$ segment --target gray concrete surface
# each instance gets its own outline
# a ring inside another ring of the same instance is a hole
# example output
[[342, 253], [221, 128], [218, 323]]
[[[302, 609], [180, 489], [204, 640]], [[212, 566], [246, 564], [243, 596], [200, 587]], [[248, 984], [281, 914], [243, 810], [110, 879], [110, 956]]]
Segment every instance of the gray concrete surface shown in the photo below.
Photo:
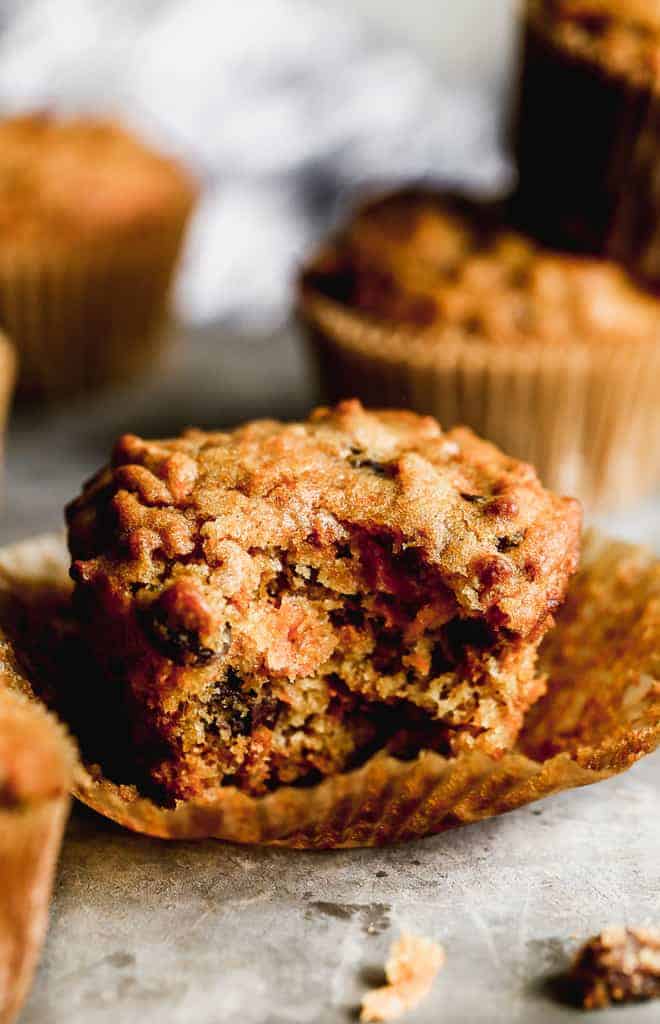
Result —
[[[80, 808], [73, 816], [63, 850], [45, 954], [20, 1024], [341, 1024], [354, 1019], [360, 996], [377, 975], [390, 942], [404, 926], [440, 940], [446, 947], [448, 961], [429, 999], [408, 1020], [413, 1024], [550, 1024], [578, 1019], [578, 1012], [557, 1003], [548, 983], [580, 940], [609, 923], [660, 923], [660, 757], [647, 759], [620, 779], [561, 796], [488, 823], [395, 849], [316, 854], [239, 848], [217, 843], [165, 844], [128, 834]], [[308, 408], [313, 394], [294, 338], [287, 332], [274, 339], [246, 339], [209, 331], [179, 340], [165, 370], [148, 384], [56, 413], [17, 413], [9, 436], [6, 504], [0, 527], [2, 543], [59, 525], [62, 505], [106, 456], [113, 437], [126, 428], [157, 437], [189, 424], [221, 425], [254, 415], [296, 416]], [[658, 539], [658, 506], [652, 504], [608, 525], [632, 537]], [[660, 1019], [660, 1004], [612, 1012], [618, 1024], [646, 1024]]]
[[[166, 844], [130, 835], [82, 811], [73, 817], [65, 845], [55, 895], [52, 925], [37, 982], [20, 1024], [332, 1024], [353, 1021], [360, 996], [379, 975], [389, 943], [404, 927], [438, 939], [446, 948], [447, 962], [428, 1000], [406, 1019], [412, 1024], [558, 1024], [580, 1018], [578, 1012], [555, 1002], [550, 981], [582, 938], [612, 922], [649, 923], [660, 918], [660, 761], [654, 757], [617, 780], [557, 797], [505, 817], [428, 840], [383, 851], [307, 853], [241, 848], [216, 843]], [[660, 1019], [658, 1003], [611, 1013], [617, 1024], [649, 1024]]]

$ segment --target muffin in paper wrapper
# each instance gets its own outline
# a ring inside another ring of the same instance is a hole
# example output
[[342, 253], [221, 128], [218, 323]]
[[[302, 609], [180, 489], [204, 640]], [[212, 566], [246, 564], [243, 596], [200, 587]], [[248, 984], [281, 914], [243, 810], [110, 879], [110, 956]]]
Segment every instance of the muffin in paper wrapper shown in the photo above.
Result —
[[84, 241], [77, 245], [47, 247], [43, 241], [8, 247], [0, 254], [0, 320], [15, 341], [20, 361], [19, 391], [24, 397], [57, 400], [130, 380], [151, 366], [166, 336], [169, 294], [189, 211], [175, 211], [171, 223], [132, 239]]
[[[418, 838], [504, 813], [559, 791], [596, 782], [626, 769], [660, 743], [660, 563], [646, 550], [591, 534], [585, 543], [582, 563], [554, 629], [542, 647], [540, 668], [548, 677], [548, 693], [528, 714], [517, 747], [497, 760], [475, 751], [449, 760], [429, 750], [406, 762], [380, 752], [358, 768], [304, 788], [282, 787], [263, 797], [252, 797], [228, 785], [216, 799], [161, 807], [143, 795], [125, 778], [112, 779], [82, 740], [85, 763], [77, 775], [74, 792], [81, 801], [130, 830], [166, 838], [209, 838], [303, 848], [375, 846]], [[66, 674], [71, 671], [71, 646], [77, 647], [72, 617], [66, 618], [71, 586], [67, 576], [68, 558], [63, 538], [51, 534], [4, 550], [0, 555], [0, 619], [4, 667], [18, 688], [35, 691], [51, 704], [66, 687]], [[65, 623], [61, 652], [33, 652], [41, 621], [54, 622], [59, 616]], [[102, 715], [105, 740], [112, 744], [111, 727]]]
[[3, 658], [0, 684], [0, 1024], [8, 1024], [15, 1019], [29, 988], [47, 926], [50, 897], [56, 863], [70, 802], [69, 794], [77, 764], [75, 748], [54, 716], [33, 698], [15, 690], [17, 678], [11, 659]]
[[637, 344], [532, 342], [504, 344], [472, 339], [454, 340], [424, 332], [381, 325], [304, 286], [299, 301], [299, 315], [325, 398], [330, 402], [356, 395], [368, 406], [406, 407], [435, 416], [445, 428], [464, 423], [512, 455], [533, 464], [546, 487], [577, 496], [590, 511], [624, 507], [652, 491], [660, 480], [660, 405], [656, 399], [660, 385], [660, 345], [655, 337]]
[[14, 348], [8, 338], [0, 330], [0, 458], [4, 449], [4, 436], [15, 386], [17, 360]]
[[[557, 39], [555, 29], [562, 13], [554, 14], [546, 0], [526, 0], [522, 22], [522, 55], [512, 141], [520, 178], [512, 209], [518, 224], [548, 245], [620, 260], [628, 270], [656, 288], [660, 288], [660, 87], [654, 68], [647, 68], [623, 40], [607, 62]], [[586, 22], [630, 26], [630, 34], [639, 41], [645, 31], [657, 39], [660, 53], [660, 8], [655, 0], [589, 0], [574, 5], [576, 17]]]

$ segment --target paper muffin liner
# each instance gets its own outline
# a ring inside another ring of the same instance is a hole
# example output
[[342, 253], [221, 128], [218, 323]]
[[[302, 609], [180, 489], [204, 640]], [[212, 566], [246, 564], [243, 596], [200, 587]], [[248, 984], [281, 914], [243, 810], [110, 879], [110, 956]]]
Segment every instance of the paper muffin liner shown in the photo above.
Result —
[[317, 294], [308, 292], [302, 295], [300, 313], [309, 348], [325, 398], [330, 402], [356, 396], [372, 407], [405, 406], [436, 417], [445, 429], [464, 423], [511, 455], [534, 464], [545, 486], [578, 497], [590, 511], [622, 507], [653, 491], [660, 481], [660, 406], [656, 398], [660, 389], [660, 345], [657, 340], [637, 344], [505, 344], [474, 340], [454, 340], [381, 326]]
[[41, 241], [9, 247], [0, 252], [0, 321], [15, 342], [20, 362], [19, 391], [23, 397], [57, 400], [132, 379], [152, 364], [165, 339], [170, 287], [184, 233], [186, 217], [179, 213], [172, 223], [133, 239], [121, 241], [47, 246]]
[[[586, 540], [581, 568], [572, 583], [567, 602], [541, 652], [541, 670], [549, 677], [547, 694], [528, 714], [517, 747], [497, 760], [477, 751], [449, 759], [427, 751], [406, 762], [379, 752], [361, 767], [305, 788], [283, 787], [257, 799], [228, 786], [213, 800], [181, 803], [167, 809], [142, 796], [133, 785], [110, 780], [91, 759], [78, 771], [74, 791], [78, 799], [119, 824], [140, 833], [171, 839], [215, 838], [243, 843], [273, 844], [297, 848], [326, 848], [376, 846], [423, 837], [504, 813], [560, 791], [593, 783], [623, 771], [660, 743], [660, 563], [646, 550], [592, 534]], [[67, 659], [50, 658], [47, 678], [29, 669], [31, 630], [25, 625], [40, 615], [62, 614], [69, 601], [68, 559], [63, 538], [53, 535], [21, 543], [0, 553], [0, 615], [5, 663], [16, 687], [56, 697]]]
[[[515, 219], [521, 227], [547, 244], [621, 260], [629, 270], [656, 288], [660, 288], [660, 91], [641, 81], [639, 65], [631, 62], [630, 74], [614, 67], [609, 72], [602, 65], [564, 47], [543, 27], [528, 1], [523, 27], [522, 59], [513, 129], [513, 148], [520, 178], [513, 206]], [[601, 14], [611, 10], [612, 16], [651, 22], [657, 32], [657, 12], [653, 5], [639, 4], [639, 11], [629, 11], [626, 4], [603, 3]]]
[[[28, 782], [29, 793], [19, 802], [12, 804], [3, 799], [2, 787], [3, 775], [8, 766], [0, 763], [0, 957], [0, 1024], [10, 1024], [15, 1018], [28, 992], [48, 923], [48, 912], [55, 868], [70, 802], [69, 792], [74, 776], [76, 757], [73, 745], [53, 716], [40, 703], [5, 689], [14, 677], [7, 674], [4, 663], [0, 672], [0, 698], [3, 713], [15, 730], [11, 738], [12, 745], [29, 747], [28, 768], [36, 773], [43, 769], [44, 777], [35, 777]], [[43, 759], [38, 748], [46, 730], [50, 748], [47, 758]]]

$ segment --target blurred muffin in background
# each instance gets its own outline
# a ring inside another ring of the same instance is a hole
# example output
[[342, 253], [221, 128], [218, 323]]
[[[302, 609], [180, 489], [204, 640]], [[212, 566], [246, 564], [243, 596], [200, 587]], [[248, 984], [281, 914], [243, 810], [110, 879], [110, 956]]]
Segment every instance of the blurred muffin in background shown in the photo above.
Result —
[[16, 378], [16, 356], [14, 348], [6, 336], [0, 331], [0, 468], [4, 451], [4, 435], [8, 419]]
[[[0, 1021], [4, 1024], [13, 1022], [29, 990], [47, 927], [50, 897], [61, 840], [69, 809], [69, 794], [76, 770], [77, 756], [73, 743], [54, 717], [40, 704], [14, 689], [16, 678], [14, 667], [5, 660], [0, 678], [0, 879]], [[3, 637], [3, 655], [7, 656], [7, 645]]]
[[660, 300], [636, 286], [624, 270], [607, 261], [574, 257], [545, 249], [507, 226], [504, 207], [411, 189], [363, 205], [343, 231], [321, 249], [305, 267], [300, 280], [299, 309], [328, 399], [355, 394], [371, 406], [404, 405], [436, 416], [446, 428], [464, 422], [512, 454], [534, 464], [546, 486], [579, 496], [589, 508], [621, 506], [653, 488], [660, 478]]
[[660, 0], [525, 0], [523, 30], [523, 52], [514, 133], [514, 150], [520, 173], [515, 215], [521, 226], [547, 244], [618, 259], [646, 282], [660, 288]]
[[13, 118], [0, 122], [0, 322], [14, 339], [20, 355], [19, 389], [23, 395], [55, 399], [127, 379], [148, 366], [160, 344], [170, 286], [187, 221], [197, 193], [191, 177], [174, 162], [149, 149], [116, 123], [87, 118], [64, 120], [41, 114]]

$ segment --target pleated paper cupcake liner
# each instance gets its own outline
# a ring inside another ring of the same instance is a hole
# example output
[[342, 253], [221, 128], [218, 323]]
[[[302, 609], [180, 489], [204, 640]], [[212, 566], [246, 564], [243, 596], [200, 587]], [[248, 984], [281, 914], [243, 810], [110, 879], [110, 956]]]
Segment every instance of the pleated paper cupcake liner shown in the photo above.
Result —
[[637, 345], [528, 343], [508, 345], [419, 334], [378, 325], [324, 297], [308, 292], [302, 296], [300, 314], [322, 391], [328, 401], [355, 396], [371, 407], [404, 406], [436, 417], [445, 428], [464, 423], [511, 455], [534, 464], [544, 485], [579, 498], [590, 511], [624, 507], [653, 491], [660, 481], [660, 345], [651, 341]]
[[130, 380], [153, 364], [165, 338], [170, 288], [181, 244], [185, 222], [181, 220], [167, 228], [124, 243], [83, 244], [77, 247], [55, 246], [51, 251], [37, 243], [0, 254], [0, 320], [16, 344], [20, 363], [19, 392], [25, 397], [57, 400]]
[[[165, 809], [141, 794], [134, 785], [110, 780], [89, 751], [75, 783], [74, 795], [100, 813], [134, 831], [170, 839], [210, 837], [242, 843], [273, 844], [297, 848], [378, 846], [427, 836], [504, 813], [560, 791], [593, 783], [623, 771], [660, 743], [660, 563], [647, 551], [591, 534], [585, 545], [583, 559], [555, 628], [542, 649], [540, 668], [548, 677], [547, 695], [529, 712], [516, 749], [496, 760], [475, 751], [449, 760], [431, 751], [404, 762], [380, 752], [356, 770], [340, 774], [307, 788], [284, 787], [257, 799], [228, 786], [212, 800], [184, 802]], [[63, 539], [55, 535], [21, 543], [0, 553], [0, 621], [4, 634], [4, 659], [16, 687], [35, 691], [56, 702], [67, 660], [51, 658], [45, 677], [31, 667], [30, 643], [35, 616], [64, 614], [69, 601], [68, 560]]]
[[[14, 677], [3, 663], [0, 679], [0, 1024], [10, 1024], [15, 1018], [28, 992], [47, 927], [50, 897], [58, 854], [70, 804], [69, 792], [74, 778], [76, 755], [73, 745], [60, 726], [41, 704], [7, 687]], [[18, 776], [18, 792], [12, 792], [12, 775]]]
[[[522, 61], [513, 131], [513, 147], [520, 177], [514, 205], [514, 218], [522, 228], [549, 245], [612, 258], [623, 262], [629, 271], [656, 288], [660, 288], [660, 90], [642, 79], [639, 65], [632, 58], [629, 72], [613, 66], [610, 71], [597, 61], [572, 50], [553, 38], [551, 14], [545, 20], [537, 2], [528, 2], [523, 26]], [[658, 13], [653, 4], [608, 3], [593, 4], [593, 13], [650, 25], [659, 32]]]

